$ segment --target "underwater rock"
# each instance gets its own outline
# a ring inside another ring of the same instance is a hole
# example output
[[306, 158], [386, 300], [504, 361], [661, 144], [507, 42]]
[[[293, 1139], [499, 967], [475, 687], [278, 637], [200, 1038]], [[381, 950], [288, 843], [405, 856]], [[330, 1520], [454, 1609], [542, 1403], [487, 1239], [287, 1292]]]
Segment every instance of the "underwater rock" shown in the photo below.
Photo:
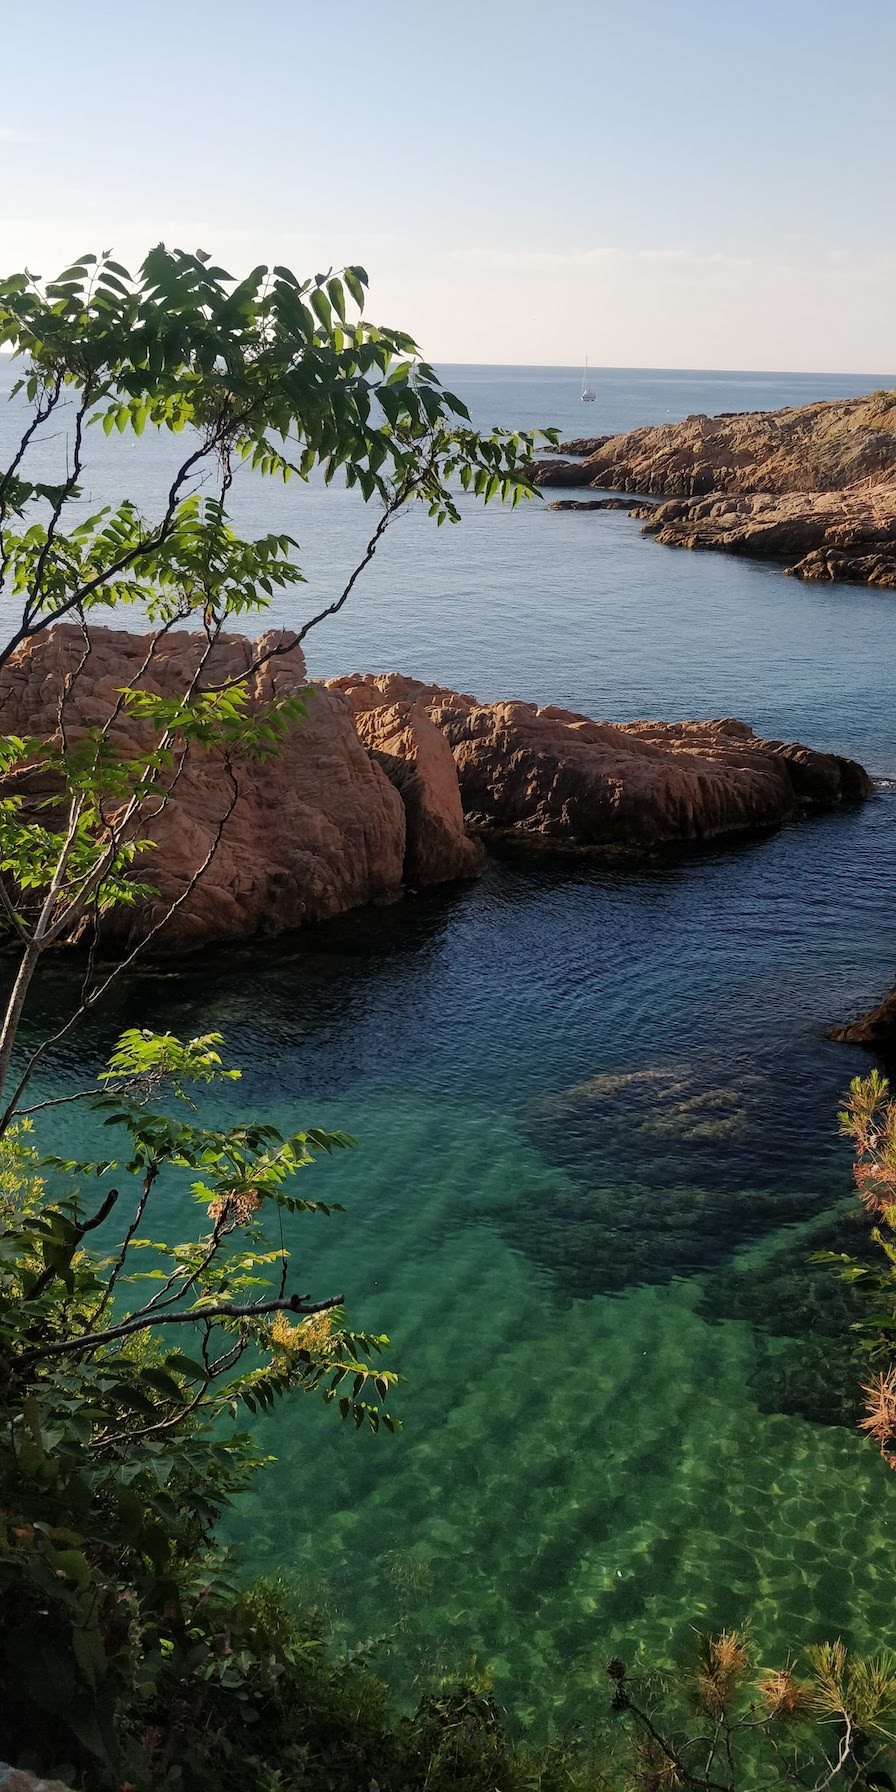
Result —
[[748, 1387], [761, 1411], [801, 1417], [815, 1423], [854, 1429], [863, 1412], [862, 1387], [869, 1368], [869, 1341], [854, 1330], [871, 1311], [861, 1285], [843, 1279], [835, 1265], [812, 1262], [816, 1252], [843, 1253], [872, 1266], [880, 1265], [880, 1248], [873, 1242], [871, 1219], [856, 1207], [851, 1212], [823, 1220], [793, 1239], [710, 1275], [701, 1290], [697, 1311], [712, 1324], [740, 1320], [750, 1324], [756, 1335], [756, 1356]]
[[824, 1198], [811, 1178], [805, 1185], [795, 1176], [781, 1178], [768, 1134], [768, 1115], [781, 1105], [772, 1079], [735, 1066], [730, 1083], [709, 1080], [710, 1063], [673, 1061], [595, 1076], [564, 1092], [532, 1102], [521, 1119], [525, 1136], [561, 1173], [550, 1192], [522, 1189], [511, 1211], [496, 1216], [516, 1245], [550, 1268], [570, 1294], [583, 1296], [700, 1275], [726, 1264], [740, 1247], [777, 1230], [783, 1224], [808, 1218]]

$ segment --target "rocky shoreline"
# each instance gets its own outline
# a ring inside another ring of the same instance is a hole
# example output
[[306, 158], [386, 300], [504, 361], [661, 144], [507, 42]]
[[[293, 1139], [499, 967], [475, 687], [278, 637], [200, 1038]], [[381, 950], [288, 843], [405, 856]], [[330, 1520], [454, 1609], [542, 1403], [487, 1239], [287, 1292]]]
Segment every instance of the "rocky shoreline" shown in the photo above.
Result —
[[[155, 848], [140, 860], [140, 875], [156, 892], [109, 914], [106, 942], [117, 949], [135, 944], [178, 897], [186, 896], [155, 942], [165, 952], [185, 952], [216, 943], [270, 936], [418, 889], [479, 875], [487, 861], [483, 841], [492, 836], [556, 850], [645, 852], [729, 839], [774, 828], [793, 817], [866, 797], [872, 785], [861, 765], [796, 744], [761, 740], [740, 720], [606, 723], [558, 707], [511, 701], [480, 703], [475, 697], [393, 674], [349, 676], [309, 687], [303, 655], [288, 635], [274, 632], [253, 643], [241, 635], [221, 636], [208, 661], [202, 684], [248, 675], [249, 711], [276, 696], [306, 694], [307, 714], [271, 760], [234, 766], [239, 796], [202, 880], [185, 895], [194, 872], [212, 847], [233, 790], [219, 753], [190, 746], [172, 799], [150, 826]], [[206, 644], [204, 635], [176, 631], [160, 639], [143, 674], [149, 639], [109, 628], [92, 630], [92, 651], [67, 700], [66, 725], [70, 741], [106, 719], [121, 688], [132, 683], [167, 696], [186, 687]], [[53, 740], [61, 690], [82, 656], [81, 631], [63, 625], [19, 650], [0, 679], [0, 709], [8, 732]], [[122, 757], [141, 748], [141, 725], [120, 717], [111, 734]], [[38, 801], [48, 790], [32, 772], [24, 787]], [[278, 654], [260, 671], [247, 670], [272, 646]]]
[[[775, 559], [797, 578], [865, 583], [896, 590], [896, 393], [883, 393], [768, 412], [689, 416], [683, 422], [645, 427], [617, 436], [580, 439], [561, 444], [558, 457], [538, 463], [535, 482], [546, 487], [567, 486], [633, 493], [668, 500], [633, 512], [644, 521], [644, 532], [668, 546], [702, 548]], [[584, 456], [573, 462], [561, 457], [572, 452]]]
[[896, 987], [883, 1001], [851, 1022], [838, 1025], [829, 1030], [828, 1037], [839, 1042], [862, 1045], [890, 1053], [896, 1048]]

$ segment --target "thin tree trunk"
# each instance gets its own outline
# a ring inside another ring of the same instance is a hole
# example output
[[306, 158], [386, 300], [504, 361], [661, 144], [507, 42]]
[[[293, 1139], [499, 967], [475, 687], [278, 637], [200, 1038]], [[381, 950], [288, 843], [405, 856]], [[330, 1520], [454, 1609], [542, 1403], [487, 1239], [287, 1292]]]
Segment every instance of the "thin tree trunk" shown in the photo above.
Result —
[[0, 1097], [6, 1084], [20, 1020], [31, 982], [42, 953], [42, 945], [33, 940], [23, 952], [0, 1032]]

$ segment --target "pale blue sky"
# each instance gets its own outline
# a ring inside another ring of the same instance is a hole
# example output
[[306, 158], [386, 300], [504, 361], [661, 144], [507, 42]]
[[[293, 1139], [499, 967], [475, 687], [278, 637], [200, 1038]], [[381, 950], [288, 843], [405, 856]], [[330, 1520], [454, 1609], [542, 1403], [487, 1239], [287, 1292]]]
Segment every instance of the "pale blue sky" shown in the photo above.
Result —
[[371, 314], [411, 329], [432, 359], [570, 364], [587, 353], [595, 364], [887, 372], [896, 367], [896, 244], [893, 232], [896, 6], [889, 0], [532, 0], [346, 0], [326, 7], [286, 0], [45, 0], [40, 8], [2, 8], [3, 96], [0, 100], [0, 265], [52, 272], [74, 253], [112, 245], [125, 262], [157, 240], [209, 249], [235, 271], [270, 258], [309, 272], [346, 258], [366, 263], [372, 280]]

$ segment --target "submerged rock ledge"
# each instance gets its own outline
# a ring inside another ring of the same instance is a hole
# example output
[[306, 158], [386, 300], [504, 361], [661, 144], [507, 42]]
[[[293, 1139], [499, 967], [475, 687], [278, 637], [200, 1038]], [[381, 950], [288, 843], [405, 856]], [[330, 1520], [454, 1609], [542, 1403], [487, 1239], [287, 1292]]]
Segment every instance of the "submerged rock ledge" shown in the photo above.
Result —
[[[562, 708], [512, 701], [482, 704], [475, 697], [397, 675], [352, 675], [310, 687], [305, 721], [290, 731], [280, 754], [263, 764], [236, 764], [238, 799], [204, 875], [154, 942], [169, 953], [276, 934], [417, 888], [478, 875], [486, 861], [483, 845], [466, 832], [509, 834], [526, 845], [636, 851], [728, 838], [772, 828], [802, 812], [866, 797], [872, 784], [859, 764], [794, 743], [761, 740], [740, 720], [604, 723]], [[140, 861], [140, 875], [157, 893], [111, 915], [105, 923], [108, 944], [130, 947], [187, 888], [213, 846], [232, 791], [220, 754], [190, 747], [170, 803], [148, 829], [156, 847]], [[206, 644], [204, 635], [175, 631], [159, 640], [143, 672], [151, 639], [107, 628], [92, 631], [93, 649], [66, 702], [66, 727], [71, 740], [107, 718], [124, 684], [171, 695], [189, 682]], [[82, 657], [81, 631], [62, 625], [21, 648], [0, 676], [0, 711], [5, 731], [52, 740], [56, 736], [60, 691]], [[275, 631], [252, 642], [240, 635], [222, 636], [206, 662], [201, 684], [248, 675], [251, 708], [279, 695], [309, 692], [304, 657], [290, 635]], [[121, 718], [111, 732], [121, 755], [140, 749], [142, 726]], [[23, 786], [37, 800], [51, 788], [33, 771]], [[258, 654], [275, 647], [278, 656], [251, 672]]]
[[[665, 545], [716, 550], [779, 559], [793, 575], [810, 580], [843, 580], [896, 589], [896, 393], [882, 393], [767, 412], [691, 416], [681, 422], [645, 427], [594, 442], [590, 452], [576, 462], [553, 459], [538, 463], [535, 480], [545, 486], [572, 486], [646, 494], [667, 499], [648, 514], [644, 530]], [[561, 446], [569, 452], [589, 444], [571, 442]]]

